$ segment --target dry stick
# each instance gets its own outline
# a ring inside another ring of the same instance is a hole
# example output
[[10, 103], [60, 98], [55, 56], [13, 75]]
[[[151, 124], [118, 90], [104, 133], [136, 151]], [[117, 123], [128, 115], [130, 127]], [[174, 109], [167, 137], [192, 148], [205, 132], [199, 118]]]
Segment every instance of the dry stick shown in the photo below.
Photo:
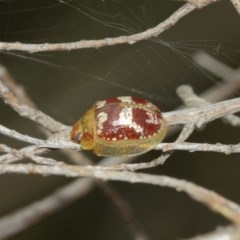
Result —
[[[63, 148], [79, 150], [79, 145], [69, 140], [68, 141], [69, 135], [69, 134], [63, 137], [62, 133], [58, 134], [58, 133], [53, 136], [55, 137], [51, 137], [46, 140], [44, 140], [28, 136], [29, 135], [22, 134], [14, 130], [8, 128], [2, 125], [0, 125], [0, 133], [6, 136], [28, 143], [36, 145], [40, 148], [42, 147], [55, 148]], [[68, 139], [65, 140], [64, 137]], [[67, 126], [66, 129], [68, 129]]]
[[229, 114], [235, 113], [240, 111], [240, 98], [235, 98], [233, 99], [224, 101], [196, 108], [187, 109], [175, 111], [164, 113], [164, 117], [165, 117], [167, 121], [169, 126], [178, 125], [184, 125], [190, 122], [194, 121], [195, 125], [198, 127], [200, 127], [205, 124], [223, 116]]
[[217, 144], [197, 143], [184, 142], [182, 143], [175, 142], [173, 143], [164, 143], [160, 145], [162, 146], [158, 146], [158, 149], [160, 149], [164, 151], [170, 151], [174, 150], [187, 151], [194, 152], [198, 151], [203, 152], [215, 152], [229, 154], [236, 153], [240, 153], [240, 144], [236, 144], [228, 145], [217, 143]]
[[0, 50], [10, 51], [14, 50], [30, 52], [30, 53], [48, 51], [63, 51], [63, 50], [67, 51], [75, 49], [92, 48], [97, 48], [114, 45], [121, 44], [133, 44], [139, 41], [145, 40], [157, 36], [172, 26], [176, 24], [180, 19], [199, 7], [192, 3], [193, 4], [187, 3], [181, 7], [167, 19], [153, 28], [147, 29], [146, 31], [128, 36], [121, 36], [113, 38], [108, 38], [97, 40], [83, 40], [75, 42], [65, 43], [57, 43], [49, 44], [51, 43], [35, 44], [28, 44], [16, 42], [14, 43], [0, 42]]
[[[177, 92], [179, 96], [187, 107], [197, 107], [209, 105], [210, 103], [204, 99], [196, 95], [191, 86], [187, 85], [183, 85], [179, 87], [178, 86]], [[235, 115], [231, 114], [223, 117], [222, 118], [224, 121], [225, 119], [225, 122], [233, 126], [240, 126], [240, 118]]]
[[6, 87], [12, 91], [16, 97], [18, 99], [22, 102], [21, 103], [25, 104], [33, 108], [37, 108], [35, 104], [28, 96], [26, 92], [24, 87], [16, 82], [9, 73], [6, 68], [2, 65], [0, 65], [0, 78]]
[[[42, 157], [40, 157], [31, 152], [32, 153], [27, 152], [23, 153], [24, 152], [13, 148], [11, 148], [4, 144], [0, 144], [0, 152], [4, 152], [17, 157], [18, 158], [29, 158], [33, 160], [35, 162], [39, 164], [50, 165], [60, 164], [59, 163], [59, 162], [53, 159], [49, 159]], [[2, 163], [7, 163], [3, 161]]]
[[7, 164], [23, 159], [26, 154], [38, 155], [41, 154], [47, 153], [52, 149], [46, 148], [39, 148], [38, 146], [34, 145], [35, 146], [30, 146], [23, 148], [19, 150], [16, 150], [14, 154], [12, 153], [5, 154], [1, 156], [0, 157], [0, 164], [4, 163]]
[[8, 88], [0, 81], [0, 97], [4, 100], [6, 104], [10, 105], [13, 109], [21, 115], [21, 116], [26, 117], [37, 123], [43, 127], [47, 130], [53, 133], [62, 131], [66, 130], [66, 127], [47, 115], [40, 111], [21, 103], [12, 92], [10, 92]]
[[[170, 155], [172, 150], [188, 151], [192, 152], [199, 151], [204, 152], [202, 151], [223, 153], [227, 154], [240, 153], [240, 144], [227, 145], [216, 143], [218, 144], [206, 144], [183, 142], [175, 142], [173, 143], [163, 143], [157, 147], [160, 151], [161, 150], [168, 153], [163, 153], [159, 158], [149, 162], [144, 163], [128, 164], [120, 164], [112, 165], [106, 166], [102, 165], [102, 162], [98, 163], [101, 165], [94, 166], [90, 165], [85, 166], [81, 166], [86, 169], [99, 170], [107, 170], [124, 171], [122, 170], [137, 171], [135, 170], [150, 168], [164, 163], [164, 162]], [[57, 161], [57, 164], [55, 159], [37, 156], [32, 152], [22, 153], [24, 149], [15, 152], [16, 158], [24, 156], [31, 159], [36, 162], [47, 165], [62, 165], [65, 163]], [[5, 161], [0, 158], [2, 164], [9, 161]], [[12, 152], [10, 155], [10, 161], [13, 159]]]
[[46, 166], [31, 164], [2, 164], [0, 167], [0, 174], [10, 173], [29, 174], [39, 174], [44, 176], [49, 175], [63, 176], [70, 177], [92, 177], [104, 180], [114, 180], [127, 182], [132, 183], [142, 183], [161, 186], [164, 187], [170, 187], [175, 189], [178, 191], [182, 191], [188, 194], [191, 198], [204, 204], [214, 211], [219, 213], [234, 223], [240, 226], [240, 207], [235, 203], [219, 195], [212, 191], [206, 189], [197, 185], [186, 181], [164, 176], [153, 175], [147, 174], [135, 173], [127, 171], [103, 171], [99, 170], [87, 169], [81, 166], [71, 166], [66, 164], [53, 166]]

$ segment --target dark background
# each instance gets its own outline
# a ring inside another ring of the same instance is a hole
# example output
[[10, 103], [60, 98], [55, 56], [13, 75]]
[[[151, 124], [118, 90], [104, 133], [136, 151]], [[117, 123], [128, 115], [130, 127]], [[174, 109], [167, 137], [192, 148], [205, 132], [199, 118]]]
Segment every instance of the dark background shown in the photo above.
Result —
[[[18, 52], [0, 52], [0, 63], [5, 65], [17, 82], [23, 85], [29, 95], [41, 110], [65, 124], [70, 125], [97, 100], [111, 96], [136, 95], [146, 98], [161, 107], [162, 111], [170, 111], [181, 104], [175, 92], [179, 84], [191, 84], [198, 94], [212, 85], [216, 85], [220, 80], [198, 68], [193, 62], [191, 56], [197, 51], [203, 50], [234, 68], [239, 67], [240, 51], [240, 17], [229, 1], [223, 0], [190, 14], [157, 38], [134, 44], [91, 49], [76, 50], [68, 52], [48, 52], [31, 54]], [[43, 0], [35, 1], [18, 0], [14, 1], [0, 1], [0, 40], [9, 42], [14, 41], [33, 43], [77, 41], [83, 39], [96, 39], [136, 33], [154, 26], [168, 17], [184, 3], [178, 1], [160, 0], [136, 1], [96, 1], [69, 1], [64, 4], [57, 1]], [[221, 217], [211, 212], [205, 207], [197, 203], [184, 194], [171, 189], [160, 188], [147, 185], [112, 182], [111, 183], [131, 205], [139, 221], [151, 239], [177, 239], [192, 236], [209, 231], [228, 223]], [[128, 229], [117, 210], [102, 191], [96, 187], [90, 194], [25, 231], [11, 238], [16, 240], [29, 239], [132, 239]], [[213, 190], [240, 204], [239, 175], [239, 154], [228, 155], [213, 153], [192, 153], [176, 152], [164, 165], [144, 172], [167, 175], [188, 180]], [[1, 175], [0, 180], [0, 215], [3, 216], [17, 209], [42, 198], [72, 180], [61, 177], [52, 177], [9, 175]], [[192, 135], [190, 140], [195, 142], [224, 143], [239, 143], [239, 129], [225, 125], [219, 120]], [[39, 127], [27, 120], [21, 118], [0, 100], [0, 123], [8, 127], [33, 136], [42, 136]], [[23, 147], [23, 143], [16, 142], [6, 137], [0, 136], [0, 142], [15, 147]], [[137, 161], [148, 161], [159, 155], [153, 151], [138, 158]], [[65, 156], [55, 154], [59, 160], [66, 160]], [[87, 154], [96, 161], [100, 160], [89, 153]], [[165, 141], [171, 141], [175, 136]], [[238, 96], [237, 92], [232, 96]]]

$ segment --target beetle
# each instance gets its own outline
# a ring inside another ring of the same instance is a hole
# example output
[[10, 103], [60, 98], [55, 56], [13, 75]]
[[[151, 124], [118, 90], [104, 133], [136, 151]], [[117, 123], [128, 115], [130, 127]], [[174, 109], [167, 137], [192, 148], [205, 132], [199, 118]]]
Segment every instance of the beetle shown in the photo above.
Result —
[[99, 101], [98, 101], [73, 125], [71, 135], [71, 140], [80, 144], [81, 148], [87, 150], [93, 150], [94, 153], [99, 156], [135, 156], [149, 151], [158, 145], [162, 141], [166, 134], [167, 129], [166, 122], [160, 110], [152, 103], [142, 98], [133, 96], [125, 96], [121, 97], [114, 97]]

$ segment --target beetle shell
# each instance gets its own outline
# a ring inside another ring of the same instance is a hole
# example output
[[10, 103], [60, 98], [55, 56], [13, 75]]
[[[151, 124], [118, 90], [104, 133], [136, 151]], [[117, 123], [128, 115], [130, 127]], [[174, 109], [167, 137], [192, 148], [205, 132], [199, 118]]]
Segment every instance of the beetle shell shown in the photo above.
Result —
[[96, 102], [83, 116], [83, 117], [74, 124], [71, 133], [71, 139], [80, 144], [82, 149], [90, 150], [91, 148], [98, 156], [132, 156], [144, 153], [152, 149], [162, 141], [166, 133], [166, 122], [158, 108], [147, 100], [137, 97], [126, 96], [124, 97], [116, 97]]

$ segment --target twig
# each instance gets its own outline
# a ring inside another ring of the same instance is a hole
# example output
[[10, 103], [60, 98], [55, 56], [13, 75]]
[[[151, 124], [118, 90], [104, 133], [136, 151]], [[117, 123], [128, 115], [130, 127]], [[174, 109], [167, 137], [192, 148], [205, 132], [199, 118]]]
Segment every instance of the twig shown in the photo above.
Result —
[[32, 153], [26, 152], [23, 153], [22, 151], [12, 148], [8, 147], [7, 145], [1, 144], [0, 145], [0, 151], [3, 152], [11, 154], [9, 155], [16, 156], [18, 158], [29, 158], [35, 162], [39, 164], [50, 165], [54, 165], [59, 163], [57, 161], [53, 159], [49, 159], [42, 157], [36, 155]]
[[55, 134], [54, 138], [50, 138], [46, 140], [43, 140], [36, 138], [28, 136], [29, 135], [22, 134], [14, 130], [12, 130], [2, 125], [0, 125], [0, 133], [2, 134], [18, 140], [21, 141], [36, 145], [40, 148], [42, 147], [55, 148], [66, 148], [79, 150], [79, 145], [74, 143], [69, 140], [64, 141], [64, 138], [61, 138], [62, 135]]
[[198, 151], [205, 152], [203, 151], [211, 152], [215, 152], [229, 154], [236, 153], [240, 153], [240, 144], [236, 144], [228, 145], [218, 143], [214, 144], [202, 143], [195, 143], [185, 142], [181, 143], [175, 142], [173, 143], [163, 143], [158, 145], [157, 149], [160, 149], [164, 151], [170, 151], [174, 150], [187, 151], [193, 152]]
[[[204, 152], [214, 152], [223, 153], [227, 154], [240, 153], [240, 144], [226, 145], [217, 143], [217, 144], [198, 143], [180, 142], [175, 142], [173, 143], [162, 143], [157, 146], [157, 150], [161, 150], [164, 152], [170, 152], [176, 150], [194, 152], [199, 151]], [[134, 171], [141, 169], [151, 168], [163, 164], [170, 155], [170, 153], [165, 153], [158, 158], [149, 162], [139, 163], [126, 164], [126, 163], [115, 165], [104, 165], [106, 166], [98, 165], [96, 166], [88, 165], [82, 167], [88, 169], [103, 170], [114, 170], [121, 171], [125, 170]], [[27, 154], [21, 154], [22, 150], [16, 151], [13, 155], [12, 151], [10, 156], [12, 161], [12, 156], [29, 158], [33, 160], [38, 163], [50, 165], [57, 164], [62, 165], [64, 162], [57, 162], [54, 159], [50, 158], [37, 156], [33, 154], [29, 153], [29, 148]], [[12, 162], [4, 158], [4, 157], [0, 158], [1, 163]], [[8, 156], [7, 154], [3, 156]]]
[[2, 164], [0, 167], [0, 174], [10, 173], [29, 174], [52, 175], [72, 177], [92, 177], [104, 180], [114, 180], [127, 182], [132, 183], [142, 183], [161, 186], [164, 187], [170, 187], [186, 193], [192, 198], [204, 204], [214, 211], [215, 211], [221, 214], [237, 225], [240, 225], [240, 207], [236, 204], [213, 192], [197, 185], [186, 181], [164, 176], [152, 175], [148, 174], [136, 173], [125, 171], [107, 171], [88, 169], [80, 166], [66, 165], [67, 164], [52, 166], [48, 166], [29, 164]]
[[75, 42], [65, 43], [57, 43], [49, 44], [51, 43], [35, 44], [28, 44], [16, 42], [14, 43], [0, 42], [0, 50], [11, 51], [15, 50], [22, 51], [31, 52], [29, 53], [48, 51], [63, 51], [63, 50], [67, 51], [75, 49], [92, 48], [97, 48], [114, 45], [121, 44], [133, 44], [139, 41], [145, 40], [153, 37], [157, 37], [160, 34], [168, 29], [172, 26], [176, 24], [179, 20], [194, 10], [205, 6], [217, 0], [206, 0], [204, 1], [195, 1], [191, 1], [191, 3], [186, 3], [168, 18], [166, 20], [154, 27], [142, 32], [128, 36], [121, 36], [113, 38], [108, 38], [97, 40], [83, 40]]
[[30, 153], [34, 155], [37, 155], [46, 153], [50, 151], [52, 149], [48, 148], [40, 148], [35, 145], [34, 146], [30, 146], [23, 148], [19, 150], [15, 150], [18, 152], [15, 154], [11, 153], [5, 154], [1, 156], [0, 157], [0, 164], [5, 163], [10, 163], [15, 162], [24, 158], [25, 155]]
[[8, 89], [10, 89], [21, 102], [33, 108], [36, 108], [36, 104], [30, 99], [25, 91], [24, 87], [16, 82], [9, 73], [6, 68], [2, 65], [0, 65], [0, 78], [1, 80]]
[[21, 103], [12, 92], [10, 92], [8, 88], [0, 81], [0, 97], [8, 104], [17, 112], [22, 116], [28, 118], [42, 126], [47, 130], [54, 133], [66, 130], [66, 129], [63, 125], [56, 121], [52, 118], [40, 111]]
[[[209, 105], [210, 103], [204, 99], [196, 95], [191, 86], [187, 85], [183, 85], [179, 87], [178, 86], [177, 92], [179, 96], [180, 97], [187, 107], [197, 107]], [[221, 119], [225, 120], [225, 122], [233, 126], [240, 126], [240, 118], [232, 114], [225, 116]]]
[[164, 117], [165, 117], [169, 126], [178, 125], [184, 125], [190, 122], [194, 121], [195, 125], [198, 127], [200, 127], [205, 124], [216, 119], [229, 114], [235, 113], [240, 111], [240, 98], [236, 98], [234, 99], [228, 100], [212, 104], [209, 105], [196, 108], [187, 109], [169, 112], [168, 113], [164, 113]]

